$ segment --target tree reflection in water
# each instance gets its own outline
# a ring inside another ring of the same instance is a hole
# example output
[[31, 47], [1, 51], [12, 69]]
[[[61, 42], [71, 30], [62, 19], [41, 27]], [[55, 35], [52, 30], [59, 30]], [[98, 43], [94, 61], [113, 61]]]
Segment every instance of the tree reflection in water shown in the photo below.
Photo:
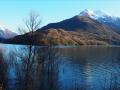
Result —
[[14, 66], [15, 70], [15, 74], [17, 78], [17, 83], [15, 88], [18, 90], [49, 90], [57, 90], [57, 77], [58, 71], [56, 61], [58, 57], [58, 48], [53, 48], [52, 46], [42, 47], [32, 46], [28, 45], [30, 46], [25, 47], [27, 46], [18, 49], [18, 48], [14, 51], [10, 51], [9, 55], [11, 60], [10, 59], [11, 66]]
[[[91, 53], [92, 50], [90, 48], [90, 54], [89, 52], [87, 57], [87, 53], [85, 48], [84, 51], [86, 52], [81, 52], [82, 49], [80, 49], [73, 51], [75, 49], [71, 48], [66, 48], [62, 50], [58, 48], [51, 46], [42, 47], [29, 45], [27, 46], [21, 46], [13, 49], [8, 52], [10, 53], [6, 55], [7, 59], [2, 56], [4, 56], [1, 51], [0, 54], [0, 90], [2, 89], [11, 90], [92, 90], [120, 90], [120, 59], [119, 52], [115, 51], [114, 56], [113, 53], [109, 54], [104, 52], [110, 51], [108, 50], [104, 50], [100, 52], [98, 57], [96, 54], [96, 50], [97, 50], [98, 53], [98, 49], [96, 49], [94, 53], [93, 51], [93, 56]], [[66, 61], [64, 61], [60, 53], [68, 55], [67, 56], [66, 60], [70, 61], [70, 63], [66, 64]], [[104, 58], [102, 62], [100, 57], [105, 57], [108, 56], [108, 58]], [[95, 60], [91, 61], [91, 60], [95, 58]], [[112, 51], [110, 52], [114, 52], [114, 51], [110, 49]], [[93, 58], [88, 58], [91, 56]], [[73, 58], [69, 58], [67, 57], [72, 57]], [[63, 62], [61, 64], [60, 60], [61, 61]], [[75, 62], [76, 63], [78, 64], [76, 66]], [[76, 58], [77, 56], [77, 59], [73, 59]]]
[[6, 62], [4, 61], [2, 51], [0, 51], [0, 90], [5, 90], [6, 86], [7, 74], [7, 69], [8, 67]]

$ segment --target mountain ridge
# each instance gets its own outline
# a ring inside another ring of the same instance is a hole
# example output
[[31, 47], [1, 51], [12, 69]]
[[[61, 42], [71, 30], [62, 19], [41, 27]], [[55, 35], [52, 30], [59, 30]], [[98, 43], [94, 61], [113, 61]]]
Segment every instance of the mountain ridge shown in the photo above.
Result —
[[[108, 26], [110, 25], [104, 22], [99, 18], [95, 19], [90, 17], [89, 14], [84, 14], [83, 16], [79, 15], [74, 16], [71, 18], [55, 23], [51, 23], [41, 28], [34, 32], [32, 33], [34, 34], [28, 33], [23, 35], [19, 35], [13, 38], [8, 39], [7, 42], [10, 43], [29, 44], [32, 42], [28, 42], [33, 39], [34, 36], [34, 39], [32, 43], [32, 44], [47, 45], [51, 44], [54, 45], [120, 45], [120, 33], [116, 32], [119, 30], [113, 26]], [[106, 15], [105, 16], [108, 18]]]

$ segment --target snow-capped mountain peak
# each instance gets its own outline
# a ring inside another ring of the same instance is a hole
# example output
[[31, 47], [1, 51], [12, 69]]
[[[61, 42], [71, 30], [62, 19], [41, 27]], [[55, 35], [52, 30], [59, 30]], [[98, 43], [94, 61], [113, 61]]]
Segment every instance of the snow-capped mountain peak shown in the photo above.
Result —
[[86, 9], [80, 13], [79, 16], [85, 16], [90, 17], [94, 19], [102, 18], [111, 17], [113, 16], [101, 10], [97, 10], [93, 11], [89, 9]]
[[83, 16], [88, 17], [97, 21], [101, 23], [109, 26], [117, 30], [115, 31], [120, 33], [120, 17], [118, 16], [114, 16], [110, 14], [105, 12], [102, 10], [94, 10], [94, 11], [87, 9], [85, 9], [85, 10], [81, 12], [78, 16]]
[[0, 27], [0, 38], [10, 38], [16, 36], [17, 34], [8, 29], [4, 27], [5, 26], [1, 24]]
[[6, 31], [4, 30], [6, 30], [4, 26], [0, 24], [0, 30]]
[[92, 10], [86, 9], [79, 14], [81, 16], [90, 16], [91, 17], [94, 13]]

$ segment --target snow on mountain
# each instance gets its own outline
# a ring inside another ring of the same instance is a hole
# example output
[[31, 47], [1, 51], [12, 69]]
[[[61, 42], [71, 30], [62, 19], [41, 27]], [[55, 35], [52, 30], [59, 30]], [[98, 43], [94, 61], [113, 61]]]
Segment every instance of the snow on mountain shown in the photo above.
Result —
[[105, 11], [97, 10], [93, 11], [89, 9], [86, 9], [80, 13], [79, 16], [85, 16], [90, 17], [94, 19], [102, 18], [111, 17], [113, 17], [109, 14], [104, 12]]
[[80, 13], [79, 16], [87, 16], [92, 17], [94, 13], [92, 10], [86, 9]]
[[17, 35], [17, 34], [13, 32], [1, 25], [0, 26], [0, 38], [5, 38], [5, 39], [13, 37]]
[[107, 13], [103, 11], [99, 10], [97, 10], [93, 11], [89, 9], [86, 9], [80, 13], [79, 16], [86, 16], [98, 21], [98, 22], [111, 26], [111, 27], [116, 29], [116, 31], [120, 33], [120, 17], [114, 16]]

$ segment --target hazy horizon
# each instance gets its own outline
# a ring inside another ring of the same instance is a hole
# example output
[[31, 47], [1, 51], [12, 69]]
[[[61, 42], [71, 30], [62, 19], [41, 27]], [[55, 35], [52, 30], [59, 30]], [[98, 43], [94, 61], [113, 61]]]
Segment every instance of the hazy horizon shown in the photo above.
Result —
[[22, 20], [28, 16], [29, 12], [34, 10], [35, 11], [39, 13], [42, 20], [42, 25], [40, 26], [43, 26], [49, 23], [57, 22], [65, 19], [70, 18], [78, 14], [85, 9], [98, 10], [104, 10], [106, 12], [116, 16], [120, 16], [119, 8], [120, 2], [120, 0], [115, 0], [117, 1], [111, 0], [105, 0], [107, 1], [102, 0], [98, 1], [99, 0], [90, 0], [92, 1], [86, 0], [75, 0], [77, 1], [69, 0], [58, 0], [60, 1], [52, 0], [47, 0], [43, 1], [37, 0], [8, 0], [1, 0], [0, 3], [0, 9], [1, 13], [0, 18], [0, 24], [9, 29], [16, 32], [17, 28], [18, 27], [22, 26]]

